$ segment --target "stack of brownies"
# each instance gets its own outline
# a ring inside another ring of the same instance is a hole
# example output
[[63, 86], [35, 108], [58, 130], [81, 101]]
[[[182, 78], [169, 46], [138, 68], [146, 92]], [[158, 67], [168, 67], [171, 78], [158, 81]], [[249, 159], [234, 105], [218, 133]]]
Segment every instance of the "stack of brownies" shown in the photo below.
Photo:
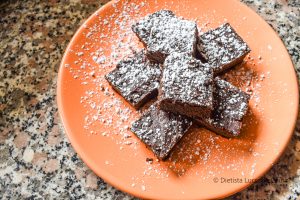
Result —
[[193, 122], [200, 124], [213, 131], [226, 137], [237, 137], [240, 133], [243, 118], [248, 108], [249, 95], [226, 81], [218, 77], [219, 74], [241, 62], [250, 51], [247, 45], [228, 23], [222, 25], [199, 36], [196, 23], [175, 16], [173, 12], [168, 10], [161, 10], [146, 17], [133, 25], [132, 29], [144, 45], [145, 49], [119, 62], [114, 70], [106, 75], [106, 79], [118, 93], [137, 109], [150, 100], [157, 97], [157, 101], [145, 112], [141, 118], [133, 123], [131, 129], [155, 154], [159, 159], [165, 159], [175, 145], [189, 129]]

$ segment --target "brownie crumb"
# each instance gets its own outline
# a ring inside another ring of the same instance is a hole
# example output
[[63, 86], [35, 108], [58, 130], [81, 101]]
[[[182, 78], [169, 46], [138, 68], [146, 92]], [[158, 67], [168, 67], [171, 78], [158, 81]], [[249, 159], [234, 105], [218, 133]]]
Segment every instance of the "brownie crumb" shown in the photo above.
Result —
[[150, 164], [154, 163], [153, 162], [153, 158], [146, 158], [146, 162]]

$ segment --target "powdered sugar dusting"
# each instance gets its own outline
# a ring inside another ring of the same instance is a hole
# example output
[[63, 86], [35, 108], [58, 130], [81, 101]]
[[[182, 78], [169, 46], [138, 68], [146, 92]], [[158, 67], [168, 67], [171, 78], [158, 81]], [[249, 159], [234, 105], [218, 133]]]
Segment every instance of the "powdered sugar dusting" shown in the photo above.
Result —
[[[250, 55], [242, 65], [226, 74], [225, 78], [251, 95], [251, 108], [249, 113], [246, 117], [247, 122], [243, 128], [250, 135], [246, 136], [242, 135], [240, 139], [226, 139], [206, 130], [202, 130], [192, 131], [177, 145], [167, 161], [163, 162], [155, 159], [150, 163], [144, 159], [144, 152], [139, 151], [145, 148], [129, 129], [131, 123], [137, 119], [141, 114], [124, 101], [108, 84], [103, 75], [111, 71], [120, 60], [131, 55], [135, 52], [139, 51], [142, 45], [131, 30], [132, 24], [142, 18], [140, 9], [147, 9], [148, 1], [137, 4], [127, 1], [121, 9], [114, 5], [115, 13], [108, 17], [101, 17], [96, 14], [98, 24], [85, 24], [83, 32], [86, 42], [72, 48], [67, 54], [75, 55], [76, 59], [70, 61], [64, 66], [85, 91], [80, 100], [82, 107], [86, 112], [83, 122], [87, 137], [92, 137], [96, 139], [114, 140], [120, 152], [125, 152], [129, 149], [132, 154], [126, 154], [126, 156], [144, 160], [145, 164], [137, 174], [132, 176], [132, 182], [127, 183], [142, 191], [150, 191], [151, 187], [146, 184], [148, 178], [167, 179], [175, 174], [181, 176], [188, 174], [195, 176], [200, 180], [205, 181], [229, 171], [241, 176], [254, 176], [258, 166], [254, 163], [264, 158], [264, 154], [256, 149], [269, 149], [274, 147], [255, 142], [255, 130], [250, 132], [249, 123], [259, 128], [259, 120], [254, 117], [258, 113], [263, 116], [264, 112], [261, 106], [261, 91], [272, 75], [271, 73], [258, 71], [257, 67], [265, 64], [263, 55]], [[203, 16], [198, 21], [199, 27], [210, 27], [209, 19], [202, 20]], [[253, 163], [247, 163], [249, 156], [255, 157]], [[107, 159], [106, 167], [110, 166], [111, 162]], [[147, 151], [146, 156], [154, 156]], [[244, 168], [245, 162], [250, 165]], [[284, 82], [280, 85], [284, 90]], [[234, 151], [234, 160], [231, 156]]]
[[116, 90], [129, 102], [134, 106], [138, 108], [147, 100], [151, 97], [148, 96], [155, 96], [158, 91], [161, 74], [161, 66], [158, 64], [149, 62], [146, 56], [144, 51], [135, 54], [133, 57], [120, 61], [116, 67], [116, 69], [107, 74], [105, 77], [114, 88]]
[[164, 64], [164, 69], [162, 78], [161, 83], [161, 92], [160, 99], [163, 100], [177, 101], [181, 103], [184, 103], [195, 106], [199, 106], [211, 108], [213, 103], [212, 96], [212, 91], [213, 73], [208, 65], [204, 64], [200, 61], [193, 58], [185, 53], [174, 53], [168, 56]]
[[207, 59], [209, 64], [213, 67], [216, 73], [221, 72], [227, 68], [225, 66], [239, 59], [244, 57], [250, 50], [247, 44], [240, 37], [229, 24], [230, 23], [226, 23], [213, 30], [211, 30], [199, 36], [198, 48], [202, 55]]
[[132, 125], [132, 130], [144, 143], [148, 145], [151, 149], [159, 158], [164, 159], [169, 153], [174, 146], [183, 136], [188, 130], [192, 123], [191, 119], [188, 118], [182, 115], [178, 115], [158, 109], [156, 106], [152, 105], [149, 109], [139, 120], [135, 121]]
[[219, 78], [215, 78], [215, 86], [214, 97], [215, 107], [211, 117], [203, 118], [198, 119], [198, 121], [209, 129], [213, 130], [222, 135], [229, 137], [236, 136], [240, 135], [240, 131], [242, 126], [242, 120], [246, 114], [248, 110], [248, 102], [251, 96], [231, 84], [230, 83]]
[[145, 17], [144, 19], [139, 21], [133, 25], [133, 30], [143, 42], [146, 45], [149, 56], [155, 60], [159, 62], [163, 62], [164, 58], [168, 55], [173, 52], [185, 52], [191, 55], [195, 55], [195, 50], [198, 32], [196, 23], [191, 21], [186, 20], [176, 17], [172, 11], [166, 10], [161, 10]]

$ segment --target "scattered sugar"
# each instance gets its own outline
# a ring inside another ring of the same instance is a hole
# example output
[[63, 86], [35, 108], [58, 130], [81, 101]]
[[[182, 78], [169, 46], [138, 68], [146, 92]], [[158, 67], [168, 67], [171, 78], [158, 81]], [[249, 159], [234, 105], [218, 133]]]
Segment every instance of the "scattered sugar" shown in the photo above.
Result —
[[127, 141], [123, 143], [126, 145], [131, 145], [133, 143], [131, 141]]
[[272, 50], [272, 46], [270, 45], [269, 45], [266, 47], [270, 50]]
[[[138, 40], [132, 32], [130, 27], [133, 23], [131, 16], [140, 19], [139, 9], [147, 5], [147, 2], [141, 2], [139, 5], [127, 3], [123, 9], [118, 11], [119, 15], [114, 15], [105, 20], [101, 20], [100, 24], [90, 26], [85, 24], [87, 42], [79, 46], [77, 52], [72, 50], [68, 53], [76, 54], [79, 59], [70, 64], [63, 66], [68, 69], [74, 78], [80, 80], [82, 84], [91, 86], [80, 99], [82, 106], [86, 108], [87, 112], [84, 121], [84, 127], [87, 131], [87, 134], [103, 136], [109, 138], [118, 144], [120, 150], [127, 148], [140, 149], [140, 144], [130, 131], [128, 124], [131, 124], [136, 118], [132, 117], [133, 115], [140, 116], [134, 109], [126, 107], [121, 99], [111, 88], [100, 74], [106, 73], [112, 70], [116, 63], [122, 58], [127, 57], [140, 48]], [[199, 144], [200, 148], [190, 149], [188, 155], [182, 151], [178, 153], [180, 159], [170, 160], [166, 160], [171, 168], [166, 168], [164, 164], [159, 160], [147, 161], [142, 171], [144, 178], [149, 176], [162, 179], [167, 179], [176, 167], [182, 176], [188, 171], [193, 171], [195, 175], [200, 175], [202, 172], [191, 168], [187, 170], [183, 166], [179, 166], [181, 162], [188, 163], [192, 166], [199, 164], [209, 173], [202, 177], [203, 180], [220, 175], [224, 169], [236, 171], [243, 176], [247, 176], [244, 171], [240, 172], [240, 168], [246, 159], [245, 157], [223, 166], [219, 163], [223, 159], [229, 159], [226, 154], [222, 152], [222, 147], [219, 143], [220, 137], [213, 135], [204, 140], [196, 139], [195, 144]], [[255, 57], [252, 55], [246, 58], [244, 63], [237, 70], [233, 70], [224, 76], [230, 80], [236, 80], [240, 81], [236, 85], [242, 88], [247, 92], [251, 94], [251, 100], [258, 111], [262, 113], [260, 106], [261, 95], [260, 91], [263, 86], [263, 82], [271, 76], [271, 72], [258, 73], [247, 66], [254, 66], [255, 62], [263, 65], [263, 59], [261, 55]], [[143, 180], [133, 177], [133, 182], [130, 187], [139, 187], [145, 192], [146, 186]], [[204, 16], [197, 19], [200, 29], [210, 26], [210, 22]], [[100, 31], [105, 26], [114, 39], [114, 41], [109, 40], [108, 36]], [[250, 175], [254, 176], [256, 168], [256, 162], [250, 166]], [[249, 152], [256, 158], [264, 157], [264, 154], [253, 151]], [[215, 167], [208, 168], [206, 168], [206, 163], [214, 163]], [[234, 147], [228, 147], [228, 150], [237, 151]], [[219, 156], [212, 156], [212, 152], [217, 152]], [[88, 48], [96, 50], [90, 54]], [[105, 165], [110, 165], [110, 161], [105, 161]], [[272, 46], [268, 45], [267, 48], [272, 51]], [[184, 146], [183, 150], [188, 150], [188, 146]], [[253, 143], [253, 147], [261, 145]], [[113, 22], [117, 26], [111, 26]], [[208, 144], [204, 146], [203, 143]]]
[[141, 188], [144, 192], [146, 189], [145, 185], [142, 185]]
[[85, 54], [83, 52], [79, 52], [78, 51], [77, 56], [83, 56]]
[[252, 178], [255, 172], [256, 163], [253, 163], [251, 166], [251, 171], [250, 174]]

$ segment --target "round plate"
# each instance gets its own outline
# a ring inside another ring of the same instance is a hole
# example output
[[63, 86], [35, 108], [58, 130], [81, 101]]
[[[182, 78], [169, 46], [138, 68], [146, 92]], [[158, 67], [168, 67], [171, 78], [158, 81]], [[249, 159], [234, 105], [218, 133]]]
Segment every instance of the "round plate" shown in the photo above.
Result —
[[[209, 199], [226, 197], [239, 191], [248, 186], [261, 176], [275, 163], [286, 147], [292, 135], [298, 110], [298, 85], [292, 62], [282, 42], [270, 26], [253, 11], [241, 3], [235, 0], [222, 1], [216, 0], [169, 0], [146, 1], [135, 0], [127, 1], [113, 1], [101, 8], [88, 19], [77, 32], [70, 43], [62, 61], [59, 73], [57, 94], [59, 110], [66, 132], [74, 148], [86, 164], [98, 175], [106, 181], [119, 189], [139, 197], [149, 199]], [[161, 9], [171, 9], [178, 15], [187, 19], [196, 20], [201, 31], [206, 31], [210, 28], [214, 28], [228, 21], [249, 45], [252, 50], [243, 63], [224, 75], [227, 80], [252, 94], [249, 112], [245, 118], [241, 137], [233, 139], [227, 139], [219, 136], [203, 128], [195, 127], [182, 139], [172, 152], [169, 159], [165, 161], [157, 161], [152, 152], [130, 132], [129, 128], [131, 123], [139, 117], [140, 113], [123, 100], [105, 81], [104, 76], [115, 67], [116, 62], [142, 46], [129, 28], [135, 20]], [[146, 162], [146, 158], [154, 158], [153, 164]]]

